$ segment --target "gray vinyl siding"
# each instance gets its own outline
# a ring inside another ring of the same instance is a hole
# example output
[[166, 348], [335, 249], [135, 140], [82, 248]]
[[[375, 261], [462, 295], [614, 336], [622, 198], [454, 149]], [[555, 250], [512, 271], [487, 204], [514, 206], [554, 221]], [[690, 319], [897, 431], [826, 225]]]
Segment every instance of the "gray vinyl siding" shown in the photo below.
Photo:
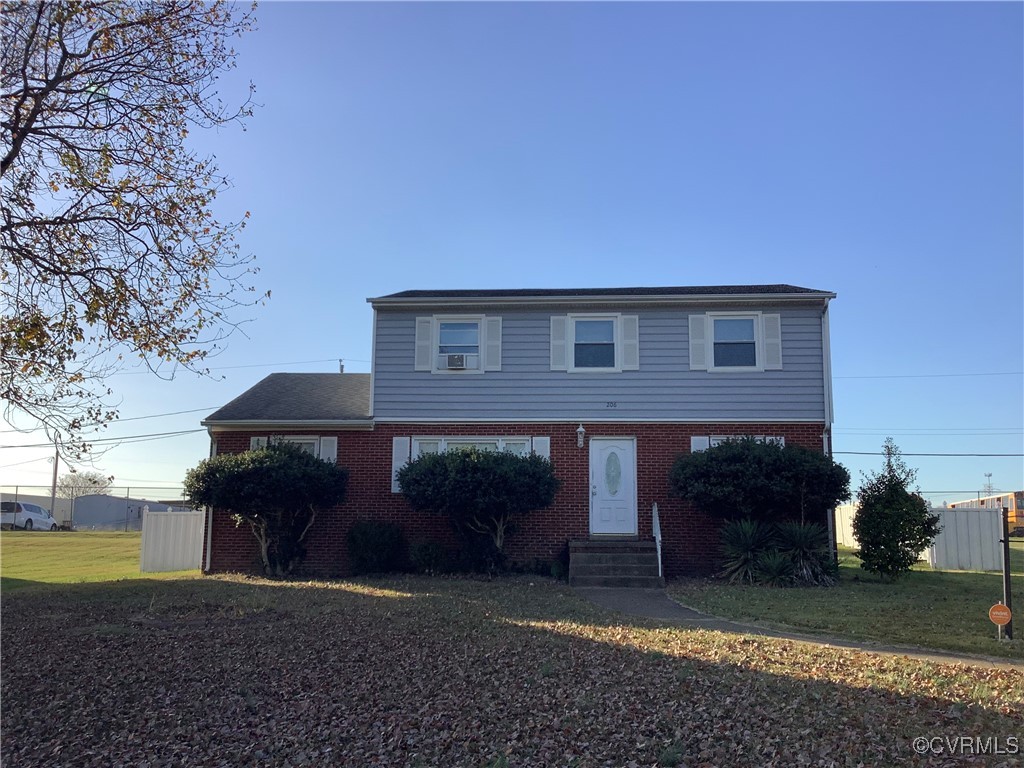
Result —
[[550, 370], [550, 317], [561, 312], [530, 310], [485, 310], [488, 315], [502, 315], [502, 370], [482, 374], [448, 375], [414, 371], [415, 318], [432, 312], [378, 310], [374, 355], [374, 417], [379, 419], [496, 420], [622, 420], [727, 421], [750, 420], [825, 421], [821, 308], [765, 307], [752, 308], [781, 315], [783, 370], [746, 373], [714, 373], [688, 370], [688, 316], [706, 310], [622, 308], [622, 313], [639, 315], [640, 370], [617, 373], [570, 373]]

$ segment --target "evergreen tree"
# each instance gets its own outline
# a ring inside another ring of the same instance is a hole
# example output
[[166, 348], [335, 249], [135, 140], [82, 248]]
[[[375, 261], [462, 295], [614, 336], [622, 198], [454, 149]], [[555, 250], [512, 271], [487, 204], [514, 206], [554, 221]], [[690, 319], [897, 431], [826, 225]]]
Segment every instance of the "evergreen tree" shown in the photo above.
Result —
[[893, 581], [913, 566], [922, 551], [930, 545], [940, 530], [938, 515], [931, 514], [927, 503], [918, 492], [909, 490], [916, 480], [916, 470], [908, 468], [902, 459], [902, 454], [891, 438], [887, 438], [883, 446], [884, 464], [882, 472], [866, 475], [857, 495], [859, 508], [854, 519], [853, 530], [861, 548], [857, 553], [865, 570], [879, 574], [884, 580]]

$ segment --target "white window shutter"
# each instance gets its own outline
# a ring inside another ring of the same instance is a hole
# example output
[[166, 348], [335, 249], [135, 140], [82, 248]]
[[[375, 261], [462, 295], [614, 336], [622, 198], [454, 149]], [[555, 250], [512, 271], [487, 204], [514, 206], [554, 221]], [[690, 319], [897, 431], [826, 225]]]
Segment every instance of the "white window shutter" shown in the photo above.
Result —
[[336, 436], [330, 437], [320, 437], [319, 456], [323, 461], [332, 464], [336, 464], [337, 460], [338, 439]]
[[638, 316], [632, 315], [623, 315], [621, 319], [621, 340], [622, 344], [621, 365], [622, 370], [639, 370], [639, 339]]
[[689, 370], [708, 370], [707, 319], [706, 315], [689, 315]]
[[764, 370], [782, 370], [782, 362], [781, 319], [779, 314], [766, 314], [762, 316], [763, 322], [764, 344]]
[[550, 437], [544, 436], [538, 436], [532, 438], [533, 453], [546, 459], [550, 459]]
[[500, 317], [486, 317], [484, 322], [485, 326], [485, 354], [484, 371], [501, 371], [502, 318]]
[[552, 316], [550, 328], [550, 370], [567, 370], [567, 328], [568, 320], [567, 316]]
[[415, 324], [415, 361], [414, 370], [419, 371], [428, 371], [432, 370], [433, 345], [432, 341], [433, 317], [417, 317]]
[[250, 450], [257, 450], [266, 447], [267, 443], [267, 437], [263, 436], [264, 437], [250, 437]]
[[391, 487], [392, 493], [400, 493], [400, 488], [397, 479], [397, 472], [409, 461], [411, 442], [411, 438], [407, 437], [393, 437]]
[[707, 450], [710, 446], [710, 438], [706, 436], [691, 436], [691, 453]]

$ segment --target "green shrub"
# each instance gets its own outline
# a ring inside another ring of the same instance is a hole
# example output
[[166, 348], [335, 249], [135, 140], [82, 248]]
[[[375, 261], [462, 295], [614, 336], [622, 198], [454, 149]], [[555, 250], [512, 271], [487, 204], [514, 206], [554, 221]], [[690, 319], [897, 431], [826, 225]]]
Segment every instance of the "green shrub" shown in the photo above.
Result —
[[259, 545], [261, 562], [266, 576], [277, 577], [290, 575], [300, 566], [306, 554], [305, 541], [319, 513], [327, 513], [344, 499], [348, 476], [347, 470], [313, 456], [297, 445], [282, 442], [238, 454], [222, 454], [205, 460], [187, 473], [184, 486], [187, 498], [195, 505], [212, 507], [214, 515], [230, 514], [237, 524], [247, 523]]
[[[553, 502], [559, 484], [549, 460], [536, 455], [520, 456], [507, 452], [483, 451], [475, 449], [459, 449], [437, 454], [425, 454], [407, 464], [398, 472], [397, 479], [403, 494], [415, 510], [446, 515], [465, 541], [463, 556], [484, 565], [488, 571], [504, 568], [503, 548], [506, 537], [513, 531], [517, 517], [534, 510], [545, 508]], [[484, 546], [476, 539], [482, 535], [488, 538], [491, 546]]]
[[789, 556], [777, 549], [770, 549], [761, 552], [756, 559], [754, 567], [754, 574], [756, 583], [772, 587], [783, 587], [792, 586], [794, 582], [794, 568], [793, 563]]
[[347, 534], [347, 541], [350, 566], [354, 574], [385, 573], [406, 570], [408, 550], [404, 535], [398, 525], [381, 521], [362, 520], [354, 523]]
[[823, 526], [789, 521], [777, 524], [764, 523], [750, 518], [725, 523], [721, 531], [722, 549], [725, 565], [719, 575], [734, 583], [764, 584], [770, 586], [829, 586], [837, 583], [838, 567], [832, 560], [827, 533]]
[[417, 572], [432, 575], [450, 572], [453, 566], [451, 553], [440, 543], [433, 541], [418, 543], [411, 549], [411, 562], [413, 569]]
[[803, 521], [823, 520], [828, 510], [849, 497], [849, 472], [823, 453], [792, 445], [782, 446], [748, 437], [727, 440], [707, 450], [680, 455], [669, 472], [669, 483], [672, 493], [691, 502], [706, 514], [725, 519], [749, 518], [763, 520], [797, 518]]
[[927, 504], [920, 495], [909, 490], [916, 476], [916, 471], [909, 469], [902, 461], [901, 453], [890, 437], [883, 446], [885, 460], [883, 471], [865, 477], [865, 481], [858, 492], [858, 509], [853, 522], [853, 531], [860, 546], [857, 554], [865, 570], [879, 574], [883, 579], [892, 581], [913, 566], [922, 551], [930, 545], [940, 530], [938, 515], [931, 515]]
[[723, 568], [719, 575], [727, 579], [732, 583], [754, 583], [758, 557], [767, 549], [771, 542], [771, 530], [768, 525], [752, 519], [742, 519], [727, 522], [721, 529], [722, 552], [724, 559]]
[[453, 570], [463, 573], [478, 573], [492, 576], [504, 572], [507, 567], [507, 558], [503, 551], [498, 549], [490, 536], [469, 531], [462, 531], [462, 542], [455, 555]]
[[788, 558], [793, 567], [792, 580], [796, 586], [833, 586], [838, 581], [838, 567], [832, 556], [830, 544], [826, 528], [816, 523], [802, 523], [789, 521], [776, 525], [776, 548]]

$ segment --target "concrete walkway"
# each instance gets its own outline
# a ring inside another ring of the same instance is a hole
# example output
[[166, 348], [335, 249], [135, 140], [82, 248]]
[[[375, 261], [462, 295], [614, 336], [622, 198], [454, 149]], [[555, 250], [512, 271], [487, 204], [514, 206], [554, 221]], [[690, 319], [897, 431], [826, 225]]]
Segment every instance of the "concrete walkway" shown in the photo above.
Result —
[[937, 663], [958, 664], [988, 668], [1024, 669], [1024, 661], [977, 656], [917, 648], [850, 640], [828, 636], [793, 633], [761, 626], [731, 621], [708, 615], [686, 607], [670, 598], [664, 589], [576, 587], [574, 592], [600, 607], [625, 614], [669, 622], [689, 629], [704, 629], [731, 633], [778, 638], [822, 646], [844, 648], [891, 656], [908, 657]]

